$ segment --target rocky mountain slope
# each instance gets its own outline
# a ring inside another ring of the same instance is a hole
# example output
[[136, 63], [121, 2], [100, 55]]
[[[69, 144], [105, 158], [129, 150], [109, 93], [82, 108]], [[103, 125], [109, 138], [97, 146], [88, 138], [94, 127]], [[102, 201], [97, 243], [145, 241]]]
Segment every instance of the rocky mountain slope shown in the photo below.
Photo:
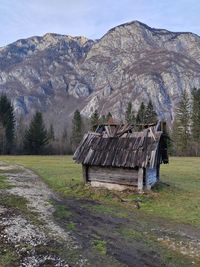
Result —
[[185, 89], [190, 93], [193, 87], [200, 87], [200, 37], [191, 33], [172, 32], [165, 30], [151, 28], [144, 24], [137, 21], [133, 21], [113, 28], [100, 39], [95, 41], [82, 37], [74, 37], [55, 34], [47, 34], [42, 37], [33, 37], [18, 41], [0, 49], [0, 90], [12, 98], [16, 114], [25, 114], [28, 118], [37, 108], [45, 113], [48, 121], [61, 126], [72, 114], [75, 109], [79, 108], [85, 116], [89, 116], [95, 109], [99, 109], [101, 114], [106, 114], [109, 110], [117, 119], [122, 119], [128, 102], [131, 101], [136, 112], [142, 100], [146, 103], [151, 98], [159, 116], [168, 120], [173, 119], [173, 111], [181, 93]]

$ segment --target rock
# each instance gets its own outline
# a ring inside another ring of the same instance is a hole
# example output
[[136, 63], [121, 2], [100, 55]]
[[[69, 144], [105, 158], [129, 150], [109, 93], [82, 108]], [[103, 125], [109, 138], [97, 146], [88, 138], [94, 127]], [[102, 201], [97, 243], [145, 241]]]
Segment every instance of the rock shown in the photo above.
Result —
[[136, 113], [142, 101], [146, 103], [151, 99], [160, 118], [172, 121], [175, 107], [183, 90], [186, 90], [190, 94], [193, 87], [200, 87], [200, 37], [192, 33], [171, 32], [166, 30], [154, 29], [138, 21], [134, 21], [113, 28], [100, 39], [95, 41], [82, 37], [74, 37], [49, 33], [41, 37], [33, 37], [15, 42], [0, 49], [0, 90], [12, 98], [16, 114], [28, 116], [38, 110], [42, 111], [48, 120], [53, 118], [54, 123], [61, 124], [66, 121], [66, 116], [70, 117], [78, 107], [84, 115], [89, 116], [97, 108], [101, 114], [106, 114], [110, 111], [114, 116], [120, 120], [124, 118], [127, 104], [130, 100]]

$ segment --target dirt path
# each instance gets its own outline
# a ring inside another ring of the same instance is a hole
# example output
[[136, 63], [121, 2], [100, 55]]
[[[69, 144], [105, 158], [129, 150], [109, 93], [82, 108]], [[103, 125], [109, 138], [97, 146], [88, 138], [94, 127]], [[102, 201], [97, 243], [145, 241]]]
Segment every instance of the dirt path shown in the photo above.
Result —
[[[182, 267], [187, 266], [200, 266], [200, 230], [191, 226], [178, 224], [156, 217], [149, 217], [141, 211], [136, 209], [134, 213], [130, 213], [119, 207], [116, 209], [109, 208], [97, 202], [86, 200], [65, 199], [56, 203], [66, 208], [71, 211], [70, 221], [74, 223], [79, 230], [74, 232], [77, 238], [81, 244], [84, 251], [94, 239], [106, 241], [107, 253], [126, 266], [140, 267], [145, 266], [159, 267], [166, 266], [178, 266]], [[59, 220], [60, 225], [64, 225], [67, 219]], [[90, 250], [87, 255], [91, 259]], [[99, 266], [105, 266], [100, 264]]]
[[0, 241], [6, 247], [10, 246], [9, 250], [9, 254], [12, 254], [12, 248], [18, 253], [14, 256], [17, 260], [16, 264], [12, 260], [12, 255], [8, 255], [11, 257], [11, 266], [22, 266], [31, 267], [42, 266], [47, 263], [51, 266], [67, 267], [71, 265], [58, 254], [63, 254], [56, 250], [62, 247], [74, 254], [78, 252], [78, 256], [76, 258], [76, 266], [85, 266], [87, 262], [80, 254], [80, 246], [76, 239], [67, 231], [54, 222], [53, 213], [55, 209], [49, 200], [56, 199], [55, 194], [44, 184], [38, 176], [31, 171], [20, 166], [14, 165], [8, 165], [1, 162], [0, 165], [0, 171], [7, 179], [12, 188], [1, 190], [0, 194], [1, 198], [0, 205]]
[[55, 266], [63, 267], [70, 266], [114, 267], [121, 266], [140, 267], [147, 266], [151, 267], [178, 266], [200, 266], [200, 230], [187, 225], [180, 225], [155, 217], [149, 217], [140, 210], [136, 210], [131, 213], [121, 207], [104, 206], [100, 203], [89, 200], [71, 199], [73, 198], [60, 199], [48, 188], [36, 174], [29, 170], [17, 165], [10, 165], [0, 162], [0, 173], [5, 176], [8, 182], [7, 187], [0, 190], [0, 266], [20, 267]]

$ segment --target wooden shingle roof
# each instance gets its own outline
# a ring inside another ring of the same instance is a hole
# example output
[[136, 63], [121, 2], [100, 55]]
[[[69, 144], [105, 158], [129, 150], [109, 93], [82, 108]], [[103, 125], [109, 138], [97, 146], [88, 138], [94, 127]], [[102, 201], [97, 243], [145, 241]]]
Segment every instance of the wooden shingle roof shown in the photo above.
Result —
[[160, 142], [162, 135], [162, 131], [156, 131], [153, 129], [148, 128], [141, 132], [136, 132], [123, 136], [116, 136], [110, 137], [103, 134], [94, 133], [90, 133], [86, 134], [74, 154], [74, 158], [77, 163], [96, 166], [117, 167], [131, 168], [140, 167], [148, 167], [146, 166], [154, 167], [162, 161], [160, 151]]

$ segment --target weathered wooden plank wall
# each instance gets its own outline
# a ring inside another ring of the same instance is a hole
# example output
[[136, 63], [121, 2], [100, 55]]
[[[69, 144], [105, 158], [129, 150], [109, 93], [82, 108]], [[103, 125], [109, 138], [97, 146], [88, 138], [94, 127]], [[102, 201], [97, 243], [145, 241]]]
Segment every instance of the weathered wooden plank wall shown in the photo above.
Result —
[[88, 176], [88, 181], [94, 181], [111, 183], [116, 184], [127, 185], [131, 185], [135, 187], [139, 186], [138, 185], [138, 170], [132, 169], [117, 168], [109, 167], [104, 167], [90, 166], [89, 165], [87, 174]]

